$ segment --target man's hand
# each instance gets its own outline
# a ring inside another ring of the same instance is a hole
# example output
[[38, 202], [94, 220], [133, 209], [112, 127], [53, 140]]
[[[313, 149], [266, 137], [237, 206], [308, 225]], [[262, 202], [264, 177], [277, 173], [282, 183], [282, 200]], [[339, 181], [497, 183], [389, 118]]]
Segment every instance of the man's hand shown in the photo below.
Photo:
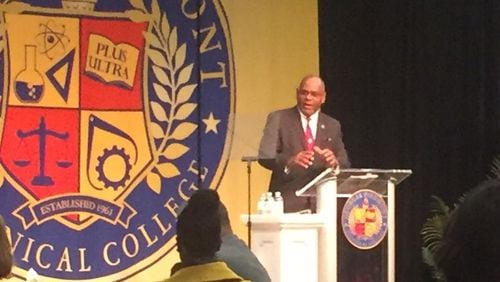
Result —
[[322, 149], [317, 146], [316, 145], [313, 149], [316, 154], [321, 157], [324, 162], [329, 166], [333, 168], [335, 168], [337, 165], [338, 167], [338, 161], [334, 153], [334, 152], [327, 148], [323, 149]]
[[297, 165], [302, 167], [306, 169], [313, 164], [314, 156], [314, 151], [309, 151], [305, 150], [298, 153], [289, 160], [287, 164], [287, 167], [292, 167]]

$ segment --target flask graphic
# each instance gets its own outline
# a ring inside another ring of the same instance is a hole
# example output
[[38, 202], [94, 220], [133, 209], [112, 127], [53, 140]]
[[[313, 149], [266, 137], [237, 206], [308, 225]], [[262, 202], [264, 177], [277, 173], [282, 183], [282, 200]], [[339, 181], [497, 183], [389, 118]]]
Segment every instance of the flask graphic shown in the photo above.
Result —
[[16, 94], [20, 101], [24, 102], [28, 102], [32, 103], [37, 102], [41, 99], [43, 93], [44, 87], [44, 83], [43, 78], [36, 68], [36, 46], [32, 45], [25, 45], [25, 67], [22, 71], [18, 73], [15, 79], [15, 90]]

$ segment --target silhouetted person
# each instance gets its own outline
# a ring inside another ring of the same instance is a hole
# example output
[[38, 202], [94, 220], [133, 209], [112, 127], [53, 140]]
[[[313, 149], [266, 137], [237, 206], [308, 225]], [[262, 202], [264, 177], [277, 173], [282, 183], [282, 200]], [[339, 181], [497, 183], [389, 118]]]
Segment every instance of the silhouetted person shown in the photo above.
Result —
[[443, 236], [443, 246], [439, 251], [437, 257], [438, 264], [445, 273], [448, 282], [467, 282], [500, 281], [500, 179], [485, 181], [465, 196], [464, 202], [459, 205], [452, 216]]
[[218, 195], [214, 190], [204, 189], [195, 192], [189, 200], [186, 206], [179, 215], [177, 223], [177, 248], [181, 259], [181, 263], [174, 266], [172, 270], [172, 276], [165, 281], [245, 281], [226, 266], [224, 262], [218, 261], [215, 254], [219, 249], [221, 245], [221, 229], [218, 211], [220, 201]]

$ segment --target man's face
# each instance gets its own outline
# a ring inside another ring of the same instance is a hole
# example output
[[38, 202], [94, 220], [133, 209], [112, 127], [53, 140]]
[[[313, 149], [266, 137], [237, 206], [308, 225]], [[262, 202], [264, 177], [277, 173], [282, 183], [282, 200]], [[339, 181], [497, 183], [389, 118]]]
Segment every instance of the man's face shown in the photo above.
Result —
[[324, 86], [319, 78], [313, 77], [305, 80], [299, 87], [296, 92], [297, 104], [298, 107], [301, 112], [308, 117], [317, 111], [325, 101], [325, 91]]

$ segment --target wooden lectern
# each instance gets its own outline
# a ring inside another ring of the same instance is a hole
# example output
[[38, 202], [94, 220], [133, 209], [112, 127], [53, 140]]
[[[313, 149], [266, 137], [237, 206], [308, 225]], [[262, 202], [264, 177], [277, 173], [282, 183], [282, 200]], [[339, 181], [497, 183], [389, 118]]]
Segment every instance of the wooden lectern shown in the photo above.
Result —
[[[360, 275], [372, 275], [375, 281], [395, 282], [395, 186], [411, 174], [411, 170], [353, 169], [336, 170], [326, 169], [304, 187], [296, 192], [297, 196], [317, 196], [317, 214], [252, 215], [252, 250], [267, 269], [273, 281], [318, 281], [323, 282], [350, 281], [357, 271], [363, 271], [373, 266], [374, 273], [366, 272]], [[384, 219], [384, 226], [387, 233], [383, 234], [383, 240], [373, 249], [380, 254], [373, 256], [373, 250], [368, 250], [349, 244], [344, 235], [342, 222], [340, 222], [342, 210], [338, 211], [351, 196], [364, 191], [380, 195], [387, 207], [387, 213]], [[365, 260], [366, 257], [375, 257], [376, 262]]]

